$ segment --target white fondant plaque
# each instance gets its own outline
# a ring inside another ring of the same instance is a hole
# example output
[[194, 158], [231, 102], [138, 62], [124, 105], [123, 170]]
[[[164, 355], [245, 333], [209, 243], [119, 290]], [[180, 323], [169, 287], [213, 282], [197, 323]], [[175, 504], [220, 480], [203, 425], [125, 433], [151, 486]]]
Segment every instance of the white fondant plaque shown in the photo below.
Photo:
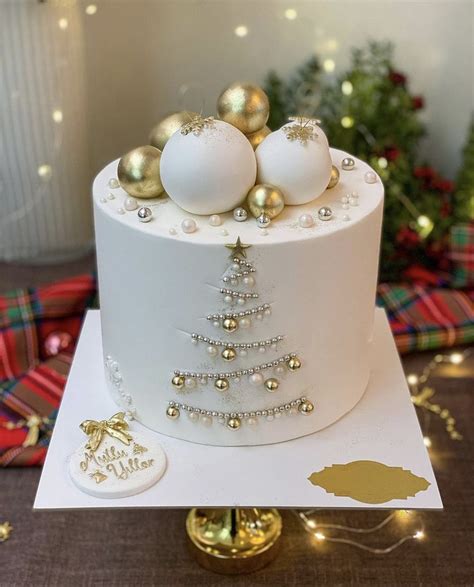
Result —
[[105, 434], [98, 448], [94, 452], [86, 447], [87, 441], [72, 454], [69, 461], [69, 469], [72, 480], [79, 489], [93, 496], [103, 498], [122, 498], [142, 492], [156, 483], [164, 474], [166, 467], [166, 456], [160, 445], [149, 436], [131, 431], [132, 440], [128, 446], [120, 440]]

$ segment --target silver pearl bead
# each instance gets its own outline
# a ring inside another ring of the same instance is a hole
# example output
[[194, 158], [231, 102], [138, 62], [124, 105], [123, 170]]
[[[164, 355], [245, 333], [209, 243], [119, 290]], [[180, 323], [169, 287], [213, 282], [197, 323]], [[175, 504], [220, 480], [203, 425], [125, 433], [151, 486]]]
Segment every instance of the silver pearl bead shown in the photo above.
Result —
[[263, 213], [256, 219], [258, 227], [262, 229], [266, 228], [270, 225], [271, 219], [265, 214]]
[[139, 221], [145, 223], [149, 222], [152, 218], [153, 214], [151, 209], [147, 207], [140, 207], [137, 213]]
[[321, 207], [318, 211], [318, 218], [323, 221], [327, 221], [331, 219], [333, 215], [331, 208], [324, 206], [325, 207]]
[[248, 214], [246, 209], [242, 207], [237, 207], [239, 208], [234, 209], [233, 214], [234, 220], [238, 222], [243, 222], [247, 220]]
[[342, 159], [342, 163], [341, 166], [343, 170], [347, 170], [349, 171], [354, 169], [355, 167], [355, 162], [353, 158], [349, 157]]

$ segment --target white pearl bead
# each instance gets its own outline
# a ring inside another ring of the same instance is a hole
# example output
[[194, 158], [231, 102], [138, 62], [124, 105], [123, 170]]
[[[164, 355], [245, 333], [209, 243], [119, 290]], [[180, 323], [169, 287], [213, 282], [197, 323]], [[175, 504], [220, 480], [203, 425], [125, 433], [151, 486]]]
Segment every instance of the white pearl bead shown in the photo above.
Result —
[[195, 220], [190, 218], [186, 218], [182, 221], [181, 226], [184, 233], [194, 233], [197, 229], [197, 225]]
[[237, 300], [237, 304], [240, 305], [244, 305], [246, 302], [245, 298], [238, 298]]
[[364, 178], [366, 183], [371, 184], [376, 182], [377, 181], [377, 177], [375, 173], [371, 171], [369, 171], [365, 173]]
[[235, 383], [239, 383], [240, 381], [240, 377], [234, 377], [233, 380]]
[[263, 315], [259, 313], [259, 314], [256, 315], [256, 319], [260, 321], [263, 319]]
[[177, 233], [176, 229], [174, 228], [170, 228], [169, 230], [169, 234], [172, 235], [176, 235]]
[[231, 267], [234, 272], [239, 271], [240, 269], [240, 265], [237, 263], [232, 264], [232, 267]]
[[295, 407], [291, 407], [289, 411], [289, 415], [291, 415], [292, 416], [297, 414], [298, 412], [296, 408]]
[[217, 328], [220, 327], [220, 322], [216, 320], [216, 321], [213, 322], [213, 326]]
[[227, 294], [224, 298], [224, 301], [227, 303], [232, 303], [233, 299], [232, 296], [228, 295]]
[[105, 203], [107, 202], [107, 198], [103, 197], [101, 197], [100, 200], [101, 203]]
[[202, 415], [201, 418], [201, 422], [204, 426], [209, 427], [212, 423], [212, 419], [211, 417], [206, 415]]
[[273, 421], [274, 419], [274, 418], [273, 414], [269, 414], [268, 416], [267, 414], [266, 420], [269, 421]]
[[223, 236], [227, 236], [228, 235], [228, 231], [226, 229], [222, 229], [221, 231], [221, 235]]
[[196, 386], [196, 382], [194, 378], [186, 378], [185, 381], [185, 387], [189, 388], [190, 389], [194, 388]]
[[248, 425], [251, 426], [255, 426], [257, 423], [257, 419], [253, 417], [249, 417], [247, 420]]
[[109, 193], [107, 197], [109, 200], [113, 200], [115, 199], [115, 195], [111, 193]]
[[262, 385], [264, 381], [264, 377], [261, 373], [257, 372], [249, 376], [249, 381], [252, 385], [257, 386]]
[[108, 182], [108, 184], [109, 188], [114, 189], [118, 188], [120, 186], [119, 182], [117, 178], [110, 178]]
[[266, 348], [264, 346], [260, 346], [259, 349], [259, 353], [263, 353], [262, 354], [266, 352]]
[[276, 343], [272, 343], [271, 345], [271, 349], [275, 350], [277, 349], [277, 345]]
[[264, 315], [266, 316], [270, 316], [271, 314], [271, 310], [272, 309], [268, 308], [264, 310]]
[[353, 206], [358, 206], [359, 204], [358, 198], [351, 197], [350, 200], [350, 205]]
[[191, 421], [193, 422], [197, 422], [199, 419], [199, 414], [196, 412], [188, 412], [188, 416]]
[[342, 208], [345, 209], [349, 209], [349, 203], [344, 203], [343, 205], [342, 203]]
[[278, 411], [278, 412], [275, 413], [275, 418], [281, 418], [282, 414], [282, 413]]
[[120, 216], [121, 215], [125, 214], [125, 210], [121, 207], [120, 206], [117, 210], [117, 212]]
[[312, 215], [307, 213], [300, 215], [298, 222], [299, 222], [300, 227], [304, 228], [308, 228], [313, 226], [314, 224], [314, 220]]
[[350, 216], [346, 214], [344, 214], [342, 218], [344, 222], [345, 221], [349, 221], [350, 220]]
[[253, 277], [254, 276], [245, 276], [243, 280], [244, 285], [251, 287], [255, 285], [255, 281]]
[[343, 196], [341, 197], [341, 201], [344, 205], [345, 204], [349, 203], [349, 196], [345, 195], [347, 196]]
[[221, 217], [219, 215], [215, 214], [216, 215], [211, 215], [209, 219], [209, 225], [216, 227], [216, 226], [220, 226], [222, 223]]
[[278, 365], [274, 368], [274, 373], [279, 376], [281, 376], [285, 375], [286, 371], [285, 366], [282, 364]]
[[211, 345], [207, 347], [207, 351], [210, 356], [216, 356], [217, 354], [217, 348], [214, 346]]
[[193, 345], [197, 345], [198, 344], [198, 340], [196, 338], [192, 338], [192, 343]]
[[127, 197], [124, 202], [124, 206], [127, 211], [133, 211], [137, 209], [138, 205], [138, 204], [135, 198], [129, 197]]
[[239, 356], [244, 357], [248, 356], [247, 355], [247, 351], [244, 349], [240, 349], [238, 352]]
[[245, 329], [249, 328], [251, 326], [251, 322], [250, 318], [246, 317], [244, 317], [239, 320], [239, 324], [240, 328]]

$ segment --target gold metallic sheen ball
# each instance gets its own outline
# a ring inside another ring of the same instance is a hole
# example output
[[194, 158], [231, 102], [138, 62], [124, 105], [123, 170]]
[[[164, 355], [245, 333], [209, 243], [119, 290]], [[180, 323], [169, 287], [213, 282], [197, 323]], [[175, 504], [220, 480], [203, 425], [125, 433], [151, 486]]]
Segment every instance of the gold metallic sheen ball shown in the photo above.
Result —
[[221, 354], [222, 358], [226, 361], [233, 361], [236, 357], [236, 353], [235, 349], [228, 347], [223, 350]]
[[248, 139], [254, 150], [258, 147], [263, 140], [273, 131], [268, 127], [266, 126], [261, 129], [253, 133], [246, 135]]
[[267, 216], [270, 220], [273, 219], [283, 211], [285, 203], [283, 193], [276, 187], [269, 184], [258, 184], [251, 189], [247, 196], [247, 205], [252, 215], [256, 218], [260, 217], [263, 214]]
[[121, 186], [130, 196], [138, 198], [151, 198], [156, 197], [162, 194], [164, 190], [160, 176], [160, 165], [161, 153], [157, 148], [148, 145], [134, 149], [123, 156], [120, 160], [118, 167], [118, 178]]
[[220, 378], [215, 381], [215, 387], [220, 391], [224, 391], [228, 390], [229, 387], [229, 383], [227, 379], [223, 378]]
[[173, 113], [159, 121], [152, 129], [149, 136], [149, 144], [155, 147], [162, 151], [169, 138], [185, 124], [189, 122], [194, 117], [199, 115], [197, 113], [190, 111], [181, 111]]
[[230, 429], [234, 430], [238, 430], [239, 429], [241, 425], [241, 421], [239, 418], [235, 417], [233, 418], [229, 418], [229, 420], [227, 422], [227, 427]]
[[166, 413], [167, 417], [173, 420], [179, 418], [180, 414], [180, 413], [179, 409], [173, 406], [169, 406], [166, 411]]
[[331, 173], [329, 182], [327, 188], [328, 189], [330, 189], [336, 186], [339, 181], [340, 173], [337, 167], [333, 165], [332, 166]]
[[289, 359], [287, 363], [288, 367], [291, 371], [295, 371], [301, 367], [301, 362], [297, 357], [293, 357]]
[[299, 405], [299, 411], [304, 415], [308, 415], [312, 413], [314, 409], [314, 404], [309, 401], [306, 400]]
[[223, 328], [228, 332], [233, 332], [238, 328], [238, 324], [236, 320], [233, 318], [225, 318], [223, 322]]
[[219, 97], [217, 103], [217, 109], [219, 118], [224, 121], [231, 124], [245, 134], [249, 134], [254, 133], [261, 129], [265, 126], [269, 116], [269, 103], [267, 95], [259, 86], [249, 83], [235, 82], [223, 91]]
[[272, 392], [276, 391], [279, 387], [279, 383], [278, 379], [274, 378], [270, 378], [265, 381], [264, 385], [265, 385], [267, 391]]
[[177, 375], [172, 378], [172, 385], [178, 389], [180, 389], [183, 387], [185, 380], [185, 378], [184, 377], [180, 375]]

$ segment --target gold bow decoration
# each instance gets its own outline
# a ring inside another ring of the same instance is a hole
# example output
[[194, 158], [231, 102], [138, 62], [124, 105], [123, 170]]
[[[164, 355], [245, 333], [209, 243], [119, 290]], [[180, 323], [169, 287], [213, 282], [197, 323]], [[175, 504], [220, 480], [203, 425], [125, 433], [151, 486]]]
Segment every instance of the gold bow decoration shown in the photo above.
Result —
[[86, 420], [81, 423], [80, 426], [84, 433], [90, 437], [86, 445], [87, 449], [94, 451], [98, 448], [105, 434], [117, 439], [127, 445], [129, 445], [132, 439], [132, 437], [127, 431], [129, 427], [125, 419], [125, 412], [119, 412], [107, 420], [98, 421], [92, 420]]

